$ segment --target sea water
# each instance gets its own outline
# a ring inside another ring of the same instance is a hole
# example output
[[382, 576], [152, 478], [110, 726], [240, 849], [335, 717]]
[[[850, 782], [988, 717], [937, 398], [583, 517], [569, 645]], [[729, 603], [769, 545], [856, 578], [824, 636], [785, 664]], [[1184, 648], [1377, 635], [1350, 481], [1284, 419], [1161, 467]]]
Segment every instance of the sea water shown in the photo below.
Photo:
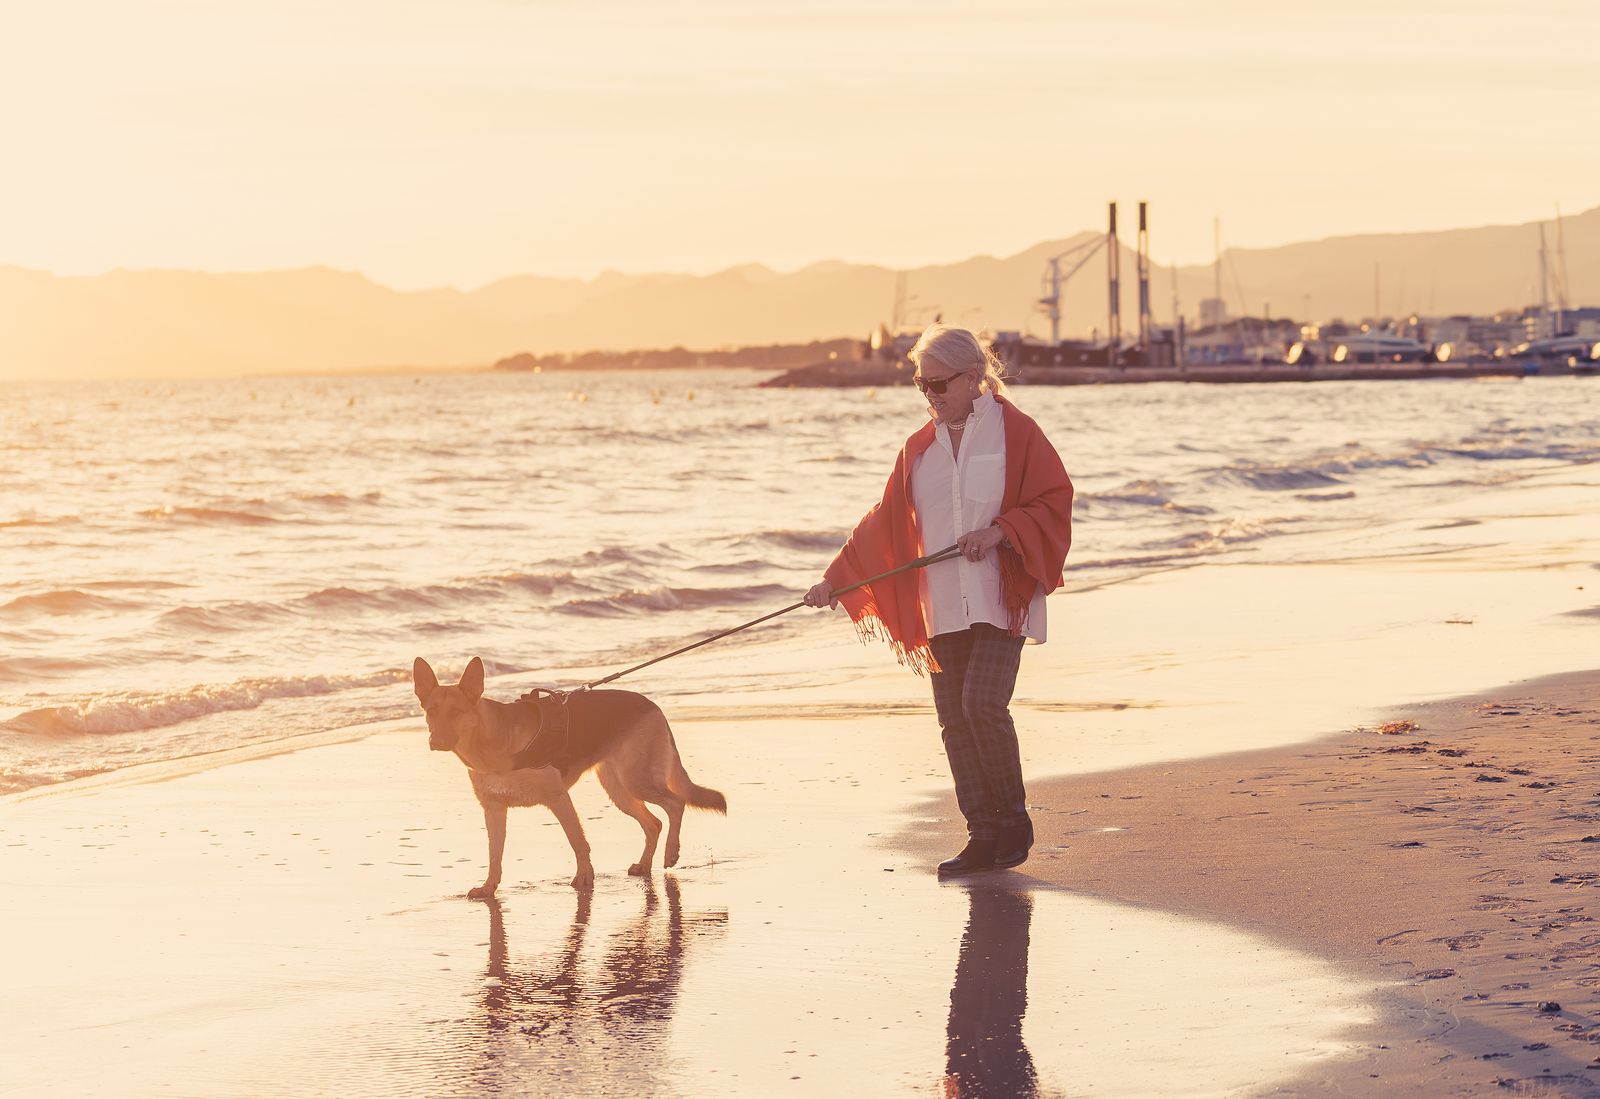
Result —
[[[0, 793], [127, 766], [414, 714], [410, 661], [422, 654], [448, 675], [479, 654], [501, 685], [576, 685], [576, 669], [616, 669], [794, 602], [815, 581], [860, 514], [878, 499], [900, 443], [928, 414], [912, 388], [762, 389], [758, 371], [706, 370], [523, 374], [485, 373], [20, 385], [0, 412]], [[1522, 381], [1015, 387], [1014, 396], [1060, 450], [1077, 488], [1074, 543], [1063, 598], [1168, 570], [1235, 562], [1318, 563], [1344, 553], [1352, 533], [1391, 529], [1390, 552], [1460, 544], [1456, 533], [1402, 524], [1419, 506], [1502, 499], [1524, 481], [1600, 460], [1600, 391], [1591, 380], [1530, 378]], [[831, 616], [801, 611], [717, 644], [725, 659], [695, 662], [696, 688], [736, 692], [760, 687], [738, 673], [741, 645], [793, 643], [802, 678], [806, 647], [842, 632]]]

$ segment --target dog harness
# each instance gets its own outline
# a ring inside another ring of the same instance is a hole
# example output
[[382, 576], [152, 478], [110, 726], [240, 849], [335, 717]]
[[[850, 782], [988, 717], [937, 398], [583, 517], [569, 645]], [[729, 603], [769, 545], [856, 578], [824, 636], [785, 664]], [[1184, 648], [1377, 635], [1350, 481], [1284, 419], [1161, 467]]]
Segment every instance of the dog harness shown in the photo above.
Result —
[[569, 735], [570, 713], [567, 705], [571, 692], [542, 688], [534, 688], [519, 697], [515, 705], [525, 708], [526, 718], [535, 729], [527, 744], [512, 756], [513, 769], [539, 768], [553, 766], [559, 769], [569, 760], [570, 739]]

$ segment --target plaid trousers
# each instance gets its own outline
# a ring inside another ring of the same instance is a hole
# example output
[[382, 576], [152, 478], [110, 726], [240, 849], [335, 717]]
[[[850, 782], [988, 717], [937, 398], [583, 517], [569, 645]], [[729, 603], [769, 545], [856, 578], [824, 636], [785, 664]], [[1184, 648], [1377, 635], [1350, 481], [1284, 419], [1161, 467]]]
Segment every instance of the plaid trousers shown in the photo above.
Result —
[[934, 700], [959, 806], [967, 822], [969, 834], [974, 839], [995, 839], [1002, 829], [1019, 828], [1029, 824], [1016, 730], [1009, 710], [1025, 638], [981, 622], [963, 630], [932, 637], [931, 649], [942, 670], [931, 675]]

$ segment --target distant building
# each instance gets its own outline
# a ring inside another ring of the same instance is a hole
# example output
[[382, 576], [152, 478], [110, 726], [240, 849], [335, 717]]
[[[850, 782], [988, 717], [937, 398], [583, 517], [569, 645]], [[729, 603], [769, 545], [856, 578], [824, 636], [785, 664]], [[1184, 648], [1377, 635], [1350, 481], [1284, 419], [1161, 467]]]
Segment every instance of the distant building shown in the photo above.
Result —
[[1476, 319], [1468, 315], [1453, 315], [1448, 317], [1426, 318], [1421, 325], [1424, 335], [1419, 337], [1434, 343], [1447, 343], [1458, 346], [1471, 342]]
[[1184, 345], [1184, 357], [1186, 364], [1281, 362], [1287, 349], [1300, 335], [1300, 326], [1288, 319], [1270, 320], [1246, 317], [1232, 319], [1211, 327], [1199, 329], [1186, 335]]
[[1206, 298], [1199, 302], [1199, 329], [1216, 328], [1224, 323], [1228, 318], [1227, 308], [1224, 300], [1219, 298]]
[[1600, 338], [1600, 307], [1580, 307], [1562, 311], [1562, 330], [1579, 336]]

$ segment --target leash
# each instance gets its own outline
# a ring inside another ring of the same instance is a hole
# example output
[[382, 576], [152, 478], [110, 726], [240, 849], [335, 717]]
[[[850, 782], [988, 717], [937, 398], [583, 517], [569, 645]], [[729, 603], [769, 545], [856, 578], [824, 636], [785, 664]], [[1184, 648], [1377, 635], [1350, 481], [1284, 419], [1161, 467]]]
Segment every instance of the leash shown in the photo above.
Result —
[[[808, 605], [802, 600], [776, 611], [682, 647], [673, 651], [586, 684], [569, 693], [588, 690], [604, 685], [631, 673], [693, 650]], [[958, 546], [952, 545], [936, 553], [929, 554], [831, 593], [835, 597], [850, 593], [877, 581], [914, 569], [924, 568], [932, 564], [951, 558], [960, 552]]]

